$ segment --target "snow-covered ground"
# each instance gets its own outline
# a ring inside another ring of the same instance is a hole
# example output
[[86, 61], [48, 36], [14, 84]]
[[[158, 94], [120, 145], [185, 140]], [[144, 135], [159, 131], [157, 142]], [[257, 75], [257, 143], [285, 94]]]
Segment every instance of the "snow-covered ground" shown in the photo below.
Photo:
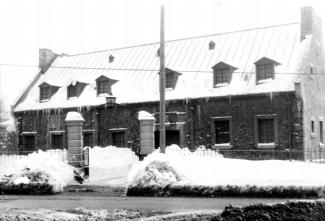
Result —
[[[148, 180], [147, 184], [149, 185], [154, 183], [158, 185], [177, 184], [213, 186], [222, 185], [232, 185], [243, 186], [247, 185], [264, 186], [325, 186], [325, 176], [322, 176], [325, 170], [325, 164], [312, 163], [297, 161], [269, 160], [259, 161], [252, 161], [248, 160], [224, 158], [221, 156], [198, 156], [194, 153], [186, 154], [174, 145], [167, 148], [166, 154], [161, 154], [157, 151], [147, 157], [141, 162], [134, 166], [129, 174], [128, 181], [130, 185], [143, 184], [143, 180]], [[174, 169], [169, 171], [165, 168], [169, 167]], [[178, 175], [182, 179], [177, 179]]]
[[[68, 165], [67, 158], [67, 150], [56, 150], [54, 151], [50, 150], [45, 152], [43, 151], [35, 152], [26, 156], [10, 155], [8, 156], [4, 155], [0, 156], [0, 182], [4, 182], [16, 185], [23, 184], [27, 184], [35, 182], [42, 183], [42, 182], [50, 184], [53, 188], [54, 192], [61, 192], [64, 186], [77, 183], [74, 179], [74, 175], [73, 173], [74, 167]], [[89, 177], [84, 183], [88, 185], [98, 185], [125, 186], [127, 183], [127, 176], [133, 165], [138, 162], [138, 157], [129, 148], [119, 148], [112, 146], [106, 147], [95, 147], [90, 149], [89, 153], [90, 173]], [[33, 177], [38, 176], [37, 182]]]

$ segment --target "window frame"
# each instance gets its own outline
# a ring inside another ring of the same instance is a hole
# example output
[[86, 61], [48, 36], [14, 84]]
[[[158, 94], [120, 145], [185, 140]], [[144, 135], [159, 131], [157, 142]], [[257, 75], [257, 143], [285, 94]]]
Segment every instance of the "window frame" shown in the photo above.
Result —
[[214, 78], [213, 79], [214, 86], [216, 87], [221, 86], [219, 85], [229, 84], [229, 79], [231, 70], [230, 67], [224, 67], [222, 68], [214, 68], [213, 71]]
[[[275, 148], [278, 143], [278, 128], [277, 115], [275, 114], [264, 114], [260, 115], [256, 115], [255, 118], [254, 132], [255, 136], [255, 142], [258, 148]], [[273, 120], [273, 130], [274, 142], [266, 143], [260, 143], [259, 130], [260, 132], [259, 124], [259, 120], [268, 120], [271, 119]]]
[[[77, 97], [77, 84], [75, 85], [70, 84], [67, 88], [67, 96], [69, 100], [69, 98], [73, 98]], [[71, 96], [71, 91], [72, 92], [75, 92], [73, 93], [72, 94]]]
[[165, 89], [174, 89], [175, 85], [175, 74], [171, 72], [167, 73], [165, 75]]
[[105, 94], [110, 94], [110, 90], [109, 79], [101, 79], [97, 80], [97, 93], [98, 95]]
[[273, 79], [274, 79], [275, 73], [275, 65], [271, 62], [266, 63], [256, 64], [256, 70], [257, 82], [259, 83], [264, 80]]
[[50, 131], [50, 134], [49, 139], [50, 137], [49, 143], [49, 147], [50, 149], [54, 149], [52, 145], [53, 145], [53, 136], [60, 135], [62, 135], [62, 148], [54, 148], [57, 149], [62, 149], [60, 150], [66, 149], [67, 144], [66, 141], [65, 131], [63, 130], [59, 130], [55, 131]]
[[[49, 86], [44, 86], [40, 87], [40, 101], [43, 102], [48, 101], [51, 97], [51, 87]], [[45, 98], [44, 96], [45, 94]]]
[[[232, 116], [219, 116], [215, 117], [211, 117], [211, 139], [212, 147], [216, 149], [228, 149], [232, 148], [233, 144], [233, 127]], [[216, 126], [215, 128], [216, 123], [215, 122], [218, 121], [228, 121], [229, 123], [229, 143], [216, 143]]]

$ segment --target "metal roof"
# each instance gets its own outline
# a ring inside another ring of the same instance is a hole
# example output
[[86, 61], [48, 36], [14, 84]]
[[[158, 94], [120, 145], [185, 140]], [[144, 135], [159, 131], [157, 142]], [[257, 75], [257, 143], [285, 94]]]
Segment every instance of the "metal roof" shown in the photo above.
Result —
[[[175, 89], [166, 91], [166, 100], [222, 96], [231, 96], [243, 94], [251, 94], [269, 92], [293, 91], [295, 75], [290, 73], [296, 72], [301, 55], [309, 45], [310, 39], [300, 40], [300, 22], [282, 25], [258, 28], [176, 40], [166, 42], [166, 67], [180, 73]], [[57, 57], [45, 74], [43, 74], [23, 101], [16, 106], [15, 111], [100, 105], [105, 103], [105, 97], [97, 97], [95, 79], [101, 75], [118, 80], [112, 87], [112, 94], [117, 97], [116, 103], [128, 103], [159, 101], [159, 57], [157, 53], [159, 43], [143, 45], [74, 55], [64, 55]], [[276, 74], [274, 80], [260, 84], [255, 83], [255, 67], [254, 63], [264, 57], [268, 58], [280, 63], [275, 69]], [[220, 87], [213, 87], [213, 75], [212, 66], [222, 61], [237, 68], [233, 74], [231, 84]], [[39, 103], [39, 85], [44, 82], [60, 86], [59, 90], [54, 94], [48, 102]], [[76, 80], [87, 84], [81, 95], [75, 99], [67, 99], [67, 85]], [[209, 41], [215, 42], [214, 50], [209, 50]], [[114, 61], [109, 63], [109, 56], [114, 56]]]

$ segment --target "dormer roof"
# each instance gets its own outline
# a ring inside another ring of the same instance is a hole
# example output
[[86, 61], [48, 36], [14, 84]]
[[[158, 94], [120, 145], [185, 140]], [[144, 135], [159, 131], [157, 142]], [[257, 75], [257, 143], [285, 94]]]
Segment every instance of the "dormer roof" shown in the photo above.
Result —
[[224, 68], [229, 68], [230, 70], [234, 70], [239, 69], [231, 65], [221, 61], [219, 62], [213, 66], [212, 67], [213, 69]]
[[273, 63], [275, 66], [280, 65], [282, 64], [272, 59], [265, 57], [263, 57], [261, 58], [255, 62], [254, 63], [255, 65], [262, 64]]

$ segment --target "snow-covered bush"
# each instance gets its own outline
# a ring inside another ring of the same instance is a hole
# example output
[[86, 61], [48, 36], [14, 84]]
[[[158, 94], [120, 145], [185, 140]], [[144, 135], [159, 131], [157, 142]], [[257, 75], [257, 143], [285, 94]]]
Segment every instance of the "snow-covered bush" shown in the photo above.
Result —
[[[3, 191], [7, 193], [54, 193], [63, 191], [63, 187], [73, 180], [73, 167], [64, 162], [58, 157], [46, 152], [39, 151], [28, 155], [28, 156], [19, 160], [8, 167], [3, 167], [0, 171], [0, 183]], [[29, 192], [21, 192], [19, 188]]]

